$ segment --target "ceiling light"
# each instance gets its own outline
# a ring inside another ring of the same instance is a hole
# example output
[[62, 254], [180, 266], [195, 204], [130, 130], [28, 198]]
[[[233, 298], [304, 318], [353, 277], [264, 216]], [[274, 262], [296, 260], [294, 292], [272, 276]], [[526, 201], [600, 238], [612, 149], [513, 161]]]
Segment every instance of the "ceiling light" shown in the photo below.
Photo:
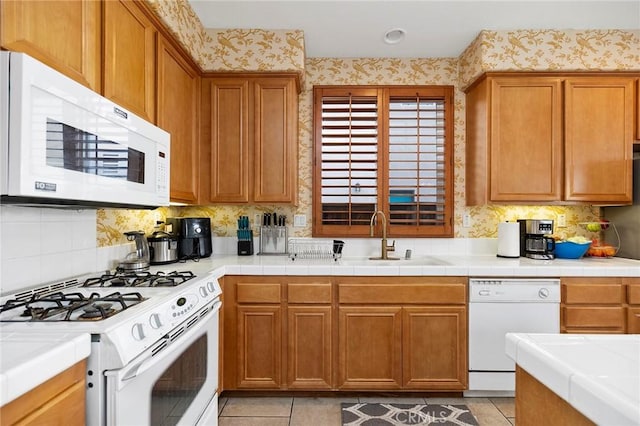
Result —
[[385, 32], [384, 37], [384, 42], [388, 44], [396, 44], [400, 42], [405, 38], [406, 32], [404, 29], [399, 28], [395, 28], [389, 30]]

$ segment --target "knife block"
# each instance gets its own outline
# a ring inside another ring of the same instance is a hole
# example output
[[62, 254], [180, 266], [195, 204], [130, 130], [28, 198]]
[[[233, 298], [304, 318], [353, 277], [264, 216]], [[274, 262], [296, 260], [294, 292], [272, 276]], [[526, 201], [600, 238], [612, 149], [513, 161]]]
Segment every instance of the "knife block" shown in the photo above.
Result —
[[260, 255], [286, 255], [288, 252], [288, 230], [286, 226], [261, 226], [260, 243]]
[[248, 256], [254, 254], [254, 245], [253, 232], [251, 231], [248, 239], [239, 239], [237, 242], [237, 254], [240, 256]]

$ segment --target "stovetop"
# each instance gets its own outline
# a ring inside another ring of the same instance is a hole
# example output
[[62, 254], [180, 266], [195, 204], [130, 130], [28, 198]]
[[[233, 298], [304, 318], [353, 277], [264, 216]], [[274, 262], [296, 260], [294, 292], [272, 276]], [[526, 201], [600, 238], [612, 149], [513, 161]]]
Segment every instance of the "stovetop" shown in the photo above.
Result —
[[34, 295], [27, 299], [7, 299], [0, 308], [0, 322], [49, 321], [97, 321], [106, 319], [146, 300], [139, 292], [111, 292], [107, 294], [92, 292], [88, 294], [72, 289], [65, 291], [59, 291], [52, 293], [40, 295]]

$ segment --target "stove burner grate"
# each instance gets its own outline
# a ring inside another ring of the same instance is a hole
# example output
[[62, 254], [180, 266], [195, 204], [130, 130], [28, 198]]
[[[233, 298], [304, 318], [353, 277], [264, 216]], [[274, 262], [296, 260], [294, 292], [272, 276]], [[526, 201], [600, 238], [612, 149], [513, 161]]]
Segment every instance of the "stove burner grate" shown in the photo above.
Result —
[[86, 280], [82, 286], [85, 287], [172, 287], [177, 286], [195, 277], [193, 273], [189, 271], [180, 272], [174, 271], [169, 273], [161, 272], [154, 273], [146, 272], [124, 272], [108, 273], [104, 274], [99, 277], [93, 277]]
[[[103, 296], [94, 292], [87, 296], [77, 292], [64, 293], [59, 292], [42, 296], [35, 296], [25, 301], [10, 300], [0, 307], [0, 314], [6, 314], [8, 318], [1, 321], [72, 321], [89, 319], [94, 320], [99, 320], [107, 318], [146, 300], [139, 292], [124, 293], [116, 292]], [[22, 309], [24, 310], [13, 318], [8, 315], [12, 309]]]

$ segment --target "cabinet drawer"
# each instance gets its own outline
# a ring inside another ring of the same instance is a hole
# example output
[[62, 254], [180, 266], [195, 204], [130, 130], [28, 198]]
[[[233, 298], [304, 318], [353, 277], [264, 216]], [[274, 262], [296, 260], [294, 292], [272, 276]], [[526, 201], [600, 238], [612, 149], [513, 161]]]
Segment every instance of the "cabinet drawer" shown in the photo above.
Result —
[[582, 280], [565, 282], [565, 280], [562, 281], [562, 302], [569, 304], [619, 304], [624, 303], [625, 297], [624, 286], [619, 278], [611, 278], [613, 279]]
[[452, 284], [353, 284], [340, 284], [338, 290], [339, 303], [343, 304], [350, 303], [370, 303], [393, 304], [462, 304], [466, 303], [466, 286], [462, 283]]
[[331, 303], [331, 282], [325, 283], [310, 283], [306, 284], [302, 283], [289, 283], [287, 288], [288, 302], [298, 304], [324, 303], [327, 304]]
[[237, 303], [280, 303], [281, 299], [281, 283], [237, 283]]
[[625, 310], [621, 307], [581, 307], [563, 306], [563, 324], [566, 329], [572, 328], [591, 327], [601, 329], [624, 331], [625, 317]]
[[627, 288], [627, 299], [629, 304], [638, 305], [640, 305], [640, 284], [630, 284]]

